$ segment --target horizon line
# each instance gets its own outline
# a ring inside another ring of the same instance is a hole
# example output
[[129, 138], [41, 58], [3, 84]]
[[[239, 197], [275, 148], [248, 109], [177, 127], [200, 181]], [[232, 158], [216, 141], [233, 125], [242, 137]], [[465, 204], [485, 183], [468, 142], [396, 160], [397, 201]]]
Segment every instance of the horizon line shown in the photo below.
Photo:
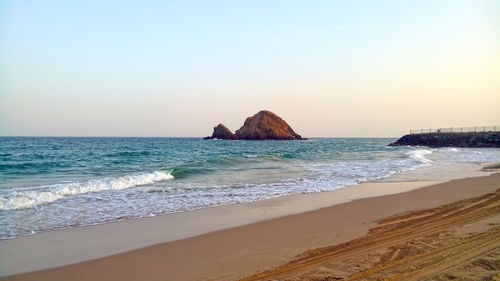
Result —
[[[203, 136], [71, 136], [67, 135], [55, 136], [49, 136], [51, 135], [43, 136], [17, 135], [0, 135], [0, 138], [198, 138], [203, 139]], [[304, 137], [310, 139], [315, 139], [338, 138], [399, 138], [397, 137], [380, 137], [373, 136], [365, 137], [357, 136], [359, 137], [353, 136], [325, 136], [319, 137]], [[243, 139], [235, 139], [238, 140], [245, 140]]]

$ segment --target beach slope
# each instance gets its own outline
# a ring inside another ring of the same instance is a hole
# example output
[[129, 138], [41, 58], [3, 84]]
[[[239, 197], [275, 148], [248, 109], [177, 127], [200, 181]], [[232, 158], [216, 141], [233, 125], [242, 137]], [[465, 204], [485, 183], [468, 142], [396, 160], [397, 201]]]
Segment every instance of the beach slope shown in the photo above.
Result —
[[282, 217], [252, 224], [214, 232], [182, 240], [165, 243], [111, 256], [65, 266], [34, 272], [5, 277], [0, 280], [214, 280], [237, 280], [245, 278], [249, 280], [346, 280], [350, 278], [370, 280], [382, 276], [404, 277], [410, 280], [421, 280], [439, 274], [470, 274], [465, 271], [472, 265], [477, 276], [493, 275], [498, 272], [499, 229], [499, 203], [500, 173], [489, 176], [456, 180], [397, 194], [362, 199], [340, 204], [314, 211]]

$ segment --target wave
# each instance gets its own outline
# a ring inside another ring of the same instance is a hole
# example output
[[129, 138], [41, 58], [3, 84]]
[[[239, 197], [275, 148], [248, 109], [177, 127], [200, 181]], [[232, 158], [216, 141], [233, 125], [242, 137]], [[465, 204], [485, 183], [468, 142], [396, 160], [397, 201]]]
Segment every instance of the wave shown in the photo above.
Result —
[[228, 167], [234, 167], [235, 165], [254, 162], [257, 161], [261, 161], [263, 157], [258, 155], [241, 155], [243, 156], [229, 157], [225, 156], [221, 157], [207, 159], [205, 160], [186, 163], [185, 164], [174, 167], [171, 172], [172, 176], [176, 179], [184, 178], [195, 175], [200, 174], [206, 174], [210, 173], [219, 172], [221, 168]]
[[146, 150], [145, 150], [143, 151], [124, 151], [107, 154], [104, 156], [111, 157], [133, 157], [146, 156], [151, 154], [152, 153]]
[[221, 158], [217, 159], [212, 159], [184, 164], [173, 168], [170, 174], [176, 179], [186, 178], [186, 177], [199, 174], [205, 174], [219, 171], [218, 167], [225, 166], [230, 166], [234, 162], [229, 159], [224, 159]]
[[175, 179], [179, 179], [201, 174], [217, 173], [221, 171], [221, 169], [233, 169], [238, 165], [242, 165], [259, 162], [274, 161], [272, 162], [283, 161], [288, 158], [297, 158], [291, 154], [283, 153], [282, 154], [268, 155], [246, 154], [235, 156], [225, 156], [212, 158], [200, 161], [189, 162], [175, 167], [170, 172]]
[[97, 180], [91, 180], [83, 183], [79, 182], [59, 184], [27, 188], [23, 188], [6, 190], [5, 194], [0, 194], [0, 210], [11, 210], [31, 208], [37, 206], [50, 203], [62, 199], [67, 196], [111, 190], [120, 190], [138, 186], [150, 184], [175, 178], [169, 173], [161, 171], [153, 171], [155, 172], [141, 174], [129, 175], [117, 178], [106, 178]]
[[4, 174], [13, 175], [17, 175], [20, 173], [27, 174], [42, 173], [54, 168], [66, 168], [70, 166], [68, 162], [60, 161], [32, 161], [28, 162], [23, 162], [15, 163], [9, 162], [5, 163], [0, 163], [0, 172]]
[[203, 173], [205, 172], [201, 169], [187, 168], [177, 167], [173, 169], [172, 168], [171, 174], [175, 179], [179, 179], [187, 177], [190, 175]]
[[406, 153], [411, 157], [424, 164], [429, 164], [433, 163], [433, 161], [425, 157], [425, 155], [431, 154], [434, 152], [431, 150], [424, 149], [421, 149], [417, 150], [413, 150]]

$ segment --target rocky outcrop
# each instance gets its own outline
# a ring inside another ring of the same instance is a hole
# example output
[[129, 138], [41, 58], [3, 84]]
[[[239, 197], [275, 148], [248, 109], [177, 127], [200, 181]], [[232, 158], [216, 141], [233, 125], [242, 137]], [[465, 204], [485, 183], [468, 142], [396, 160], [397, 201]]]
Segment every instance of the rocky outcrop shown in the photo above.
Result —
[[235, 132], [236, 136], [240, 139], [253, 140], [300, 140], [303, 138], [294, 132], [293, 130], [285, 121], [275, 114], [266, 110], [262, 110], [253, 116], [246, 119], [243, 126]]
[[237, 139], [237, 136], [228, 129], [225, 125], [221, 124], [217, 125], [219, 126], [214, 127], [212, 135], [210, 137], [206, 137], [203, 139], [227, 139], [232, 140]]
[[302, 140], [304, 139], [293, 130], [285, 121], [275, 114], [266, 110], [262, 110], [253, 116], [246, 119], [242, 127], [233, 134], [228, 128], [221, 124], [214, 128], [212, 136], [203, 138], [206, 139], [231, 139], [254, 140]]
[[413, 146], [446, 147], [483, 147], [500, 148], [500, 132], [471, 132], [469, 133], [428, 133], [405, 135], [395, 142], [390, 144], [390, 146], [404, 146], [408, 145]]

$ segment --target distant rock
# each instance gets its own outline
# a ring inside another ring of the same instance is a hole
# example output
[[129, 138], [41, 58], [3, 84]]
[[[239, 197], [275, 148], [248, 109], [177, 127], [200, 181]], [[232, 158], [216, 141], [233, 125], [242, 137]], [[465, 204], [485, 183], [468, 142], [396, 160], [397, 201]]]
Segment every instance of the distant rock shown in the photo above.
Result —
[[213, 136], [205, 137], [204, 140], [213, 139], [228, 139], [235, 140], [233, 139], [252, 140], [307, 140], [296, 133], [293, 130], [285, 121], [275, 114], [266, 110], [262, 110], [253, 116], [246, 119], [243, 126], [234, 134], [225, 126], [221, 124], [214, 128]]
[[238, 139], [253, 140], [300, 140], [303, 138], [294, 131], [285, 121], [275, 114], [266, 110], [262, 110], [253, 116], [246, 119], [243, 126], [238, 130], [235, 133]]
[[205, 140], [210, 139], [227, 139], [232, 140], [237, 139], [237, 136], [228, 129], [225, 125], [221, 124], [217, 125], [219, 126], [214, 127], [212, 135], [210, 137], [206, 137], [204, 138]]
[[390, 144], [390, 146], [404, 146], [408, 145], [413, 146], [446, 147], [483, 147], [500, 148], [500, 132], [472, 132], [468, 133], [426, 133], [406, 135], [402, 137], [395, 142]]

